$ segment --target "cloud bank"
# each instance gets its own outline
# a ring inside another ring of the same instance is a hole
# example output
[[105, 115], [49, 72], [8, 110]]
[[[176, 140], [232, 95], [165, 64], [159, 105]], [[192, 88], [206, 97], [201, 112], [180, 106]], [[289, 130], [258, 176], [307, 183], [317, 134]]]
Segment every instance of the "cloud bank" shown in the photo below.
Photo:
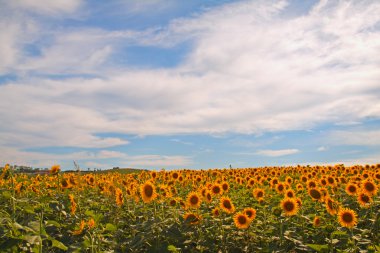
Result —
[[[288, 12], [291, 1], [244, 1], [228, 4], [183, 18], [174, 19], [166, 27], [153, 27], [142, 30], [108, 30], [94, 26], [84, 26], [73, 29], [46, 24], [45, 20], [57, 21], [68, 16], [78, 20], [85, 4], [81, 1], [56, 1], [46, 4], [31, 0], [21, 0], [8, 3], [1, 2], [4, 7], [0, 14], [4, 14], [0, 20], [0, 56], [0, 74], [17, 77], [0, 85], [0, 116], [3, 123], [0, 127], [0, 145], [2, 151], [8, 147], [23, 148], [53, 146], [104, 148], [129, 144], [128, 140], [120, 138], [99, 137], [99, 133], [109, 132], [134, 135], [203, 134], [216, 134], [229, 132], [246, 134], [305, 129], [309, 129], [321, 124], [364, 120], [370, 118], [380, 119], [380, 94], [379, 90], [380, 44], [380, 3], [376, 1], [320, 1], [302, 15], [293, 15]], [[120, 63], [120, 56], [134, 46], [169, 50], [187, 44], [191, 45], [183, 59], [172, 68], [138, 68]], [[261, 154], [273, 156], [291, 153], [298, 150], [289, 149], [281, 151], [262, 150]]]

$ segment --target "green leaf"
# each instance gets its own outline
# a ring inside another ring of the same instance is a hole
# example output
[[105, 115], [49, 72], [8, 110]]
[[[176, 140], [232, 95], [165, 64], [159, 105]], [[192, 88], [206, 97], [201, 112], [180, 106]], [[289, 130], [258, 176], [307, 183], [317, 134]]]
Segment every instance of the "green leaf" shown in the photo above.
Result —
[[169, 245], [167, 248], [169, 252], [175, 253], [179, 253], [179, 250], [173, 245]]
[[114, 225], [110, 223], [107, 223], [105, 229], [109, 231], [116, 231], [117, 229], [118, 228]]
[[50, 241], [52, 241], [52, 246], [66, 251], [68, 250], [68, 247], [66, 246], [61, 242], [57, 240], [54, 239]]
[[7, 199], [11, 198], [12, 196], [13, 195], [9, 192], [8, 191], [4, 191], [3, 193], [2, 191], [2, 195]]
[[35, 244], [39, 244], [42, 243], [42, 240], [40, 236], [38, 236], [25, 235], [22, 239], [33, 245]]
[[46, 226], [50, 226], [61, 227], [61, 224], [56, 221], [52, 220], [47, 220], [46, 222]]
[[305, 244], [309, 247], [314, 250], [318, 252], [324, 252], [328, 250], [328, 245], [312, 244]]
[[337, 231], [335, 231], [331, 234], [336, 235], [342, 235], [340, 236], [345, 235], [348, 233], [344, 231], [335, 230]]
[[94, 218], [95, 217], [95, 213], [91, 210], [86, 210], [85, 213], [85, 215], [89, 216]]

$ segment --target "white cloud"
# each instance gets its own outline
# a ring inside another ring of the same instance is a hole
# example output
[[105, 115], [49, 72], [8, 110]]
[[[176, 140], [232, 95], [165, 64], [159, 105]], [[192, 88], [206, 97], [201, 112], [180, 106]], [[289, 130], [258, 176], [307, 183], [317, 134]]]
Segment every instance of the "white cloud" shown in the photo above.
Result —
[[35, 12], [46, 15], [56, 15], [62, 13], [70, 13], [76, 10], [81, 6], [82, 0], [56, 0], [52, 1], [30, 0], [13, 0], [11, 1], [0, 1], [0, 3], [4, 4], [8, 4], [17, 10], [21, 9], [27, 11]]
[[[0, 73], [16, 74], [21, 78], [13, 83], [0, 86], [0, 117], [5, 124], [0, 125], [1, 147], [16, 146], [20, 148], [43, 146], [109, 147], [129, 143], [121, 138], [99, 138], [96, 133], [111, 132], [142, 135], [154, 134], [201, 133], [218, 135], [226, 132], [253, 133], [257, 134], [270, 131], [308, 129], [321, 123], [359, 122], [368, 117], [380, 118], [379, 79], [380, 58], [378, 52], [380, 44], [379, 20], [380, 3], [373, 1], [322, 2], [305, 15], [293, 17], [281, 15], [286, 6], [286, 1], [239, 1], [189, 18], [173, 20], [168, 26], [161, 29], [155, 27], [142, 31], [108, 31], [97, 28], [81, 28], [71, 31], [39, 23], [38, 19], [31, 20], [32, 25], [7, 18], [0, 18], [0, 54]], [[123, 50], [122, 43], [167, 47], [178, 45], [184, 41], [192, 41], [192, 48], [183, 62], [176, 67], [165, 69], [136, 70], [130, 66], [119, 66], [112, 57]], [[46, 15], [57, 12], [68, 13], [78, 10], [80, 1], [57, 1], [50, 3], [22, 0], [13, 3], [13, 8], [33, 8]], [[100, 78], [76, 78], [54, 81], [41, 77], [30, 78], [36, 74], [90, 74], [98, 74]], [[375, 145], [374, 139], [363, 141], [363, 137], [369, 137], [364, 134], [358, 137], [338, 138], [342, 143], [359, 142]], [[23, 47], [29, 43], [39, 46], [39, 55], [29, 55]], [[299, 150], [290, 149], [284, 151], [262, 150], [263, 154], [280, 154]], [[144, 162], [159, 161], [163, 164], [169, 163], [165, 157], [155, 157]], [[183, 164], [187, 161], [171, 159]]]
[[[165, 155], [148, 154], [146, 155], [131, 155], [121, 152], [106, 150], [101, 150], [96, 152], [84, 151], [63, 154], [49, 153], [30, 151], [21, 151], [16, 148], [9, 147], [5, 148], [0, 148], [0, 162], [21, 165], [29, 165], [35, 167], [49, 167], [55, 164], [59, 164], [65, 161], [65, 165], [72, 164], [72, 161], [76, 161], [79, 165], [83, 167], [83, 164], [88, 167], [106, 168], [110, 168], [114, 166], [129, 167], [138, 167], [142, 168], [145, 166], [149, 167], [162, 166], [166, 167], [175, 166], [179, 167], [184, 166], [188, 166], [192, 164], [192, 158], [187, 156]], [[111, 158], [113, 162], [109, 162]], [[67, 161], [71, 161], [68, 164]]]
[[290, 155], [292, 154], [299, 153], [299, 150], [297, 149], [282, 149], [280, 150], [260, 150], [255, 153], [255, 154], [260, 155], [274, 157]]
[[328, 150], [328, 148], [324, 146], [321, 146], [317, 148], [317, 152], [318, 151], [322, 152]]
[[336, 145], [337, 144], [352, 145], [373, 146], [380, 146], [380, 130], [352, 130], [350, 131], [332, 131], [329, 135], [329, 139], [331, 143]]

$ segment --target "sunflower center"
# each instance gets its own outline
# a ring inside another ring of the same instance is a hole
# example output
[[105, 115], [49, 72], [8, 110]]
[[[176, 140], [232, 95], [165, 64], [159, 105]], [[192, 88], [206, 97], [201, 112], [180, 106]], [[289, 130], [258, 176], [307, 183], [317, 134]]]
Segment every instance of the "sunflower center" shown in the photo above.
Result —
[[368, 196], [364, 194], [362, 195], [361, 196], [361, 200], [366, 203], [370, 202], [370, 200]]
[[263, 191], [262, 193], [261, 191], [257, 193], [257, 197], [260, 197], [258, 198], [263, 197]]
[[342, 217], [343, 221], [347, 223], [351, 223], [353, 220], [353, 215], [350, 213], [347, 212], [343, 214]]
[[191, 196], [190, 201], [191, 204], [194, 205], [198, 204], [198, 197], [196, 196]]
[[295, 207], [294, 203], [292, 202], [286, 202], [284, 205], [284, 209], [287, 211], [293, 211]]
[[65, 187], [69, 186], [68, 185], [68, 182], [65, 180], [62, 181], [62, 186]]
[[245, 216], [241, 215], [238, 217], [238, 223], [241, 224], [246, 224], [247, 222], [247, 220]]
[[252, 217], [253, 214], [252, 211], [248, 210], [247, 209], [246, 214], [249, 218]]
[[366, 190], [371, 192], [374, 191], [374, 185], [372, 183], [368, 182], [365, 184], [365, 188]]
[[220, 188], [218, 187], [213, 187], [213, 193], [217, 194], [220, 193]]
[[356, 192], [356, 187], [352, 185], [347, 189], [352, 193]]
[[147, 184], [144, 188], [144, 192], [147, 197], [151, 197], [153, 194], [153, 190], [152, 186], [148, 185]]
[[223, 206], [228, 209], [231, 209], [232, 207], [230, 201], [226, 200], [224, 201], [223, 202]]
[[322, 197], [320, 192], [318, 190], [314, 189], [313, 188], [310, 192], [310, 194], [312, 197], [312, 198], [316, 199], [320, 199]]

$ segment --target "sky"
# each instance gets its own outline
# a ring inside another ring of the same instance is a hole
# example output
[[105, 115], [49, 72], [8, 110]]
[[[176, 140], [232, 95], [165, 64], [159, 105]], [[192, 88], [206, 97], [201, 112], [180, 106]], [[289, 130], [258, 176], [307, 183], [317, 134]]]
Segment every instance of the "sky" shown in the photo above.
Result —
[[176, 0], [90, 0], [59, 0], [51, 1], [29, 0], [0, 0], [0, 165], [6, 163], [46, 168], [59, 163], [62, 169], [73, 169], [75, 160], [80, 167], [105, 169], [115, 167], [162, 169], [248, 167], [327, 164], [375, 164], [380, 162], [380, 1], [257, 0], [251, 1], [205, 0], [180, 1]]

